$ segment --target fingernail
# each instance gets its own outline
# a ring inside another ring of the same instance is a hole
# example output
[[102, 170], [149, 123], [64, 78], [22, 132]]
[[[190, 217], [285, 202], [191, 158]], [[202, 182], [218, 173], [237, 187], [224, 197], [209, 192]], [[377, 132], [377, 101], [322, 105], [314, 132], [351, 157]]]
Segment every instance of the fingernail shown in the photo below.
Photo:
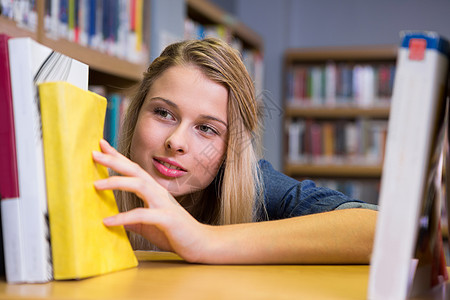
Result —
[[105, 139], [101, 139], [100, 143], [106, 146], [109, 146], [108, 140], [107, 142]]
[[112, 217], [108, 217], [103, 219], [103, 223], [108, 226], [108, 225], [112, 225], [114, 221], [115, 217], [114, 219], [114, 216], [110, 216]]
[[102, 189], [104, 185], [104, 181], [103, 179], [99, 179], [101, 180], [94, 181], [94, 187], [97, 189]]

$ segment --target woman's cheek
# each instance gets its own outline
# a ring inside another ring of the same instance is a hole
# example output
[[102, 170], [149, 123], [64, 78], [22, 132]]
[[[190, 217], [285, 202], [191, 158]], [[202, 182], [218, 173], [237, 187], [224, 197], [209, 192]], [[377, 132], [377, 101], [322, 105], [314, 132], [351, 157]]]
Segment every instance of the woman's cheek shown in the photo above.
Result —
[[221, 164], [223, 160], [225, 151], [225, 147], [224, 143], [220, 140], [216, 141], [210, 141], [204, 144], [197, 150], [198, 152], [197, 159], [198, 163], [202, 166], [204, 170], [213, 173], [217, 171]]

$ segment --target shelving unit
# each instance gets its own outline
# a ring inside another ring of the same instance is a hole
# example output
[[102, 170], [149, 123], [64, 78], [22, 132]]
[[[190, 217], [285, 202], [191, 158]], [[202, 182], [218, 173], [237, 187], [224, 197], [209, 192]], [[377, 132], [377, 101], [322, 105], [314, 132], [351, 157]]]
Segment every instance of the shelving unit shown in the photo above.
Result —
[[13, 37], [29, 37], [46, 46], [73, 58], [89, 65], [90, 69], [90, 83], [96, 84], [99, 82], [104, 82], [104, 76], [114, 81], [116, 87], [121, 88], [127, 88], [140, 80], [145, 69], [147, 63], [139, 64], [133, 63], [101, 52], [61, 38], [55, 39], [47, 36], [44, 27], [44, 21], [45, 1], [36, 1], [37, 19], [37, 26], [35, 31], [20, 27], [16, 22], [0, 15], [0, 32], [7, 34]]
[[[225, 40], [239, 50], [247, 69], [254, 80], [257, 94], [263, 90], [263, 45], [264, 45], [262, 37], [235, 17], [224, 11], [213, 3], [206, 0], [186, 0], [186, 22], [191, 22], [190, 25], [195, 27], [194, 31], [203, 30], [210, 32], [203, 32], [207, 36], [208, 34]], [[201, 38], [197, 32], [188, 32], [186, 23], [185, 25], [185, 38]]]
[[235, 36], [242, 40], [245, 47], [257, 50], [262, 51], [263, 47], [263, 42], [260, 36], [240, 21], [233, 16], [225, 12], [209, 1], [205, 0], [186, 0], [188, 17], [202, 24], [218, 24], [226, 26], [231, 32]]
[[[113, 99], [120, 98], [119, 102], [121, 106], [119, 110], [123, 112], [126, 108], [129, 97], [133, 91], [133, 87], [140, 81], [149, 63], [150, 56], [145, 57], [137, 56], [137, 63], [111, 55], [105, 52], [68, 40], [65, 34], [60, 38], [59, 24], [54, 28], [48, 27], [54, 16], [53, 10], [46, 6], [50, 0], [29, 3], [33, 16], [29, 18], [28, 11], [26, 18], [36, 20], [35, 25], [30, 29], [5, 16], [0, 15], [0, 33], [5, 33], [12, 37], [30, 37], [41, 44], [84, 63], [89, 65], [89, 89], [106, 97], [108, 101], [107, 120], [110, 113], [117, 114], [108, 110], [117, 105], [111, 103]], [[222, 25], [234, 38], [238, 39], [242, 46], [241, 53], [258, 52], [261, 56], [260, 65], [253, 60], [245, 59], [246, 55], [242, 54], [252, 72], [257, 86], [262, 86], [262, 58], [263, 42], [261, 37], [232, 16], [226, 13], [212, 3], [206, 0], [188, 0], [184, 3], [180, 3], [177, 5], [186, 5], [186, 18], [192, 18], [204, 25]], [[139, 0], [143, 20], [137, 21], [139, 9], [135, 10], [136, 16], [128, 16], [131, 23], [134, 17], [136, 24], [144, 23], [141, 36], [144, 46], [149, 47], [144, 27], [148, 29], [150, 25], [149, 17], [152, 6], [150, 1]], [[114, 22], [120, 22], [121, 15], [114, 14], [114, 18]], [[58, 12], [57, 22], [61, 22], [60, 17], [62, 12]], [[117, 11], [115, 6], [114, 11], [106, 7], [107, 12]], [[112, 7], [112, 2], [104, 2], [107, 4]], [[137, 27], [133, 29], [137, 36]], [[93, 20], [84, 19], [85, 23]], [[79, 16], [87, 16], [79, 12]], [[126, 29], [131, 30], [131, 25]], [[18, 18], [22, 20], [22, 15]]]
[[[396, 45], [381, 45], [361, 47], [333, 47], [298, 49], [290, 49], [286, 51], [284, 61], [284, 120], [285, 124], [284, 135], [286, 140], [283, 153], [284, 173], [300, 180], [309, 178], [336, 189], [342, 183], [354, 186], [349, 190], [354, 190], [359, 181], [370, 182], [376, 188], [382, 173], [382, 159], [384, 155], [383, 137], [385, 138], [389, 116], [389, 95], [384, 92], [383, 97], [375, 96], [378, 80], [369, 89], [371, 97], [363, 96], [362, 85], [372, 82], [369, 75], [376, 79], [389, 67], [392, 72], [388, 74], [393, 78], [397, 49]], [[362, 131], [365, 135], [360, 135], [353, 143], [359, 145], [377, 142], [382, 153], [373, 154], [373, 145], [370, 154], [358, 153], [357, 159], [345, 151], [350, 139], [347, 127], [355, 127], [359, 135]], [[368, 75], [362, 75], [361, 68], [370, 68]], [[330, 85], [333, 92], [339, 94], [330, 98]], [[325, 136], [325, 129], [332, 132]], [[366, 135], [373, 131], [373, 136]], [[349, 196], [361, 197], [357, 194]], [[336, 81], [332, 84], [330, 78]], [[311, 141], [313, 133], [315, 140]], [[366, 76], [363, 81], [361, 76]], [[338, 123], [341, 128], [337, 129]], [[300, 154], [296, 154], [297, 149]]]

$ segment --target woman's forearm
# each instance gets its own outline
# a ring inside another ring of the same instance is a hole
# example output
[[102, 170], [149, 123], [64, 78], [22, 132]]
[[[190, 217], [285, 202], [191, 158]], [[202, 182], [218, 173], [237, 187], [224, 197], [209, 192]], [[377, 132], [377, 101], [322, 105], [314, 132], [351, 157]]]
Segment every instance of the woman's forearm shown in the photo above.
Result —
[[210, 238], [197, 257], [198, 262], [218, 264], [253, 264], [257, 263], [268, 264], [290, 263], [313, 264], [364, 264], [369, 263], [373, 245], [377, 213], [378, 212], [366, 209], [343, 209], [329, 212], [273, 221], [222, 226], [209, 226]]

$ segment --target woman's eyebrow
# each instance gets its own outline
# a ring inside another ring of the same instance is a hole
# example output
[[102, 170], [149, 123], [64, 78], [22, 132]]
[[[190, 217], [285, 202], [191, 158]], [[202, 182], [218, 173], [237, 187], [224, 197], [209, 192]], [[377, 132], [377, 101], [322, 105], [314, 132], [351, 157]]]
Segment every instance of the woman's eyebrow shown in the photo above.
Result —
[[[178, 105], [170, 100], [160, 97], [153, 97], [149, 99], [151, 101], [156, 100], [160, 100], [164, 102], [168, 105], [174, 108], [178, 109]], [[216, 117], [208, 115], [203, 115], [203, 114], [199, 116], [204, 119], [213, 120], [221, 123], [226, 127], [228, 128], [228, 124], [224, 121]]]
[[164, 102], [168, 105], [174, 108], [177, 108], [178, 110], [178, 105], [175, 103], [167, 99], [160, 97], [154, 97], [150, 98], [150, 101], [156, 100], [160, 100]]
[[222, 123], [224, 126], [228, 128], [228, 126], [226, 122], [220, 119], [213, 116], [207, 115], [200, 115], [200, 117], [205, 119], [212, 120]]

